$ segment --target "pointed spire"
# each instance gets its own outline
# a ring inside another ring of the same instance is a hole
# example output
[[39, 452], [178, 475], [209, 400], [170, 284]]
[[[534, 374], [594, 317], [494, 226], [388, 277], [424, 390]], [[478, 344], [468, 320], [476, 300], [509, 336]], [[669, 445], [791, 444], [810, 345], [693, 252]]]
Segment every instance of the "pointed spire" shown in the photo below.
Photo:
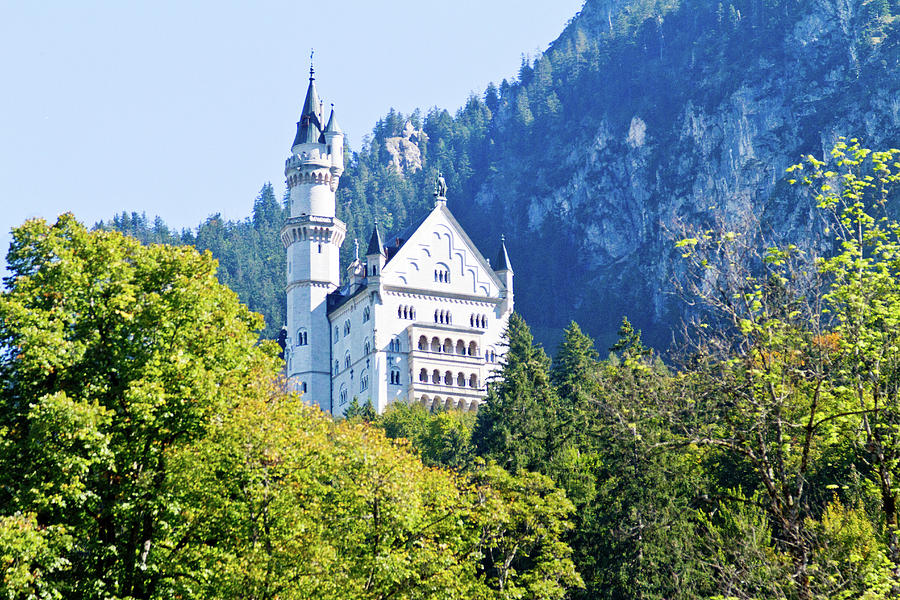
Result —
[[505, 244], [505, 236], [501, 234], [501, 245], [496, 263], [496, 266], [493, 266], [494, 271], [502, 271], [507, 270], [512, 271], [510, 262]]
[[334, 106], [335, 105], [331, 104], [331, 111], [329, 119], [325, 129], [325, 133], [343, 133], [339, 126], [335, 117]]
[[292, 147], [304, 143], [317, 143], [321, 134], [322, 126], [320, 112], [320, 102], [315, 85], [314, 68], [311, 61], [310, 70], [309, 84], [301, 114], [301, 118], [297, 125], [297, 132]]
[[367, 252], [367, 256], [377, 254], [383, 254], [383, 246], [380, 234], [378, 230], [377, 219], [374, 223], [373, 231], [369, 241]]

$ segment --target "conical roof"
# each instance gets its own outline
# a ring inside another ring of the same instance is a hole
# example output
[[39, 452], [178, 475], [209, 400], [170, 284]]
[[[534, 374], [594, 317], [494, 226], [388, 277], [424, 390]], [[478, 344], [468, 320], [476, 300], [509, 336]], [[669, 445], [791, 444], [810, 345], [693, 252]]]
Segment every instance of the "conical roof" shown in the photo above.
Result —
[[376, 221], [374, 225], [373, 231], [369, 241], [368, 248], [366, 254], [367, 256], [377, 254], [383, 254], [383, 245]]
[[496, 263], [494, 267], [494, 271], [501, 271], [508, 270], [512, 271], [511, 265], [505, 244], [505, 240], [504, 236], [501, 236], [501, 245]]
[[325, 128], [325, 133], [343, 133], [339, 126], [336, 120], [333, 105], [332, 106], [330, 116], [327, 124]]
[[304, 143], [317, 143], [322, 133], [322, 128], [321, 117], [319, 113], [320, 102], [318, 96], [315, 85], [314, 71], [311, 66], [310, 71], [309, 85], [301, 114], [301, 118], [297, 125], [297, 132], [292, 147]]

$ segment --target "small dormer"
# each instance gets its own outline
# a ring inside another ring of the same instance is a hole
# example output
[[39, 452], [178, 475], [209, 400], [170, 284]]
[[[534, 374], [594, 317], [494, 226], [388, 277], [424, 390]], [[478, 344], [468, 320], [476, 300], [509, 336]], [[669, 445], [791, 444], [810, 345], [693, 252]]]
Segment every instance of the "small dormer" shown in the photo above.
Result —
[[356, 286], [362, 283], [365, 278], [365, 274], [364, 267], [359, 258], [359, 242], [355, 238], [354, 243], [354, 260], [347, 266], [347, 278], [352, 290]]

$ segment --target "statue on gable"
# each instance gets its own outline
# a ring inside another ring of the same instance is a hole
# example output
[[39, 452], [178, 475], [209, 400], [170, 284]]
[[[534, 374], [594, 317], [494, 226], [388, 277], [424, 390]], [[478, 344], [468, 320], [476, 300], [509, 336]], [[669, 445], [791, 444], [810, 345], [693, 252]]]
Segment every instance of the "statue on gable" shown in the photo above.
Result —
[[447, 186], [446, 182], [441, 171], [438, 175], [436, 182], [434, 195], [438, 198], [446, 198]]

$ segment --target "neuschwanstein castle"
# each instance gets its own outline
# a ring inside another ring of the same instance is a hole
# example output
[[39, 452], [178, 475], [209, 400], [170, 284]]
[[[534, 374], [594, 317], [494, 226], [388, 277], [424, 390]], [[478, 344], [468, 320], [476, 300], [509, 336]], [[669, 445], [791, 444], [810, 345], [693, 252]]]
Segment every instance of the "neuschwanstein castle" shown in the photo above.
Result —
[[513, 310], [513, 271], [502, 239], [494, 265], [485, 259], [450, 212], [442, 179], [437, 185], [434, 208], [404, 231], [385, 237], [374, 222], [364, 258], [357, 255], [347, 267], [345, 285], [341, 285], [339, 253], [347, 228], [336, 216], [335, 194], [343, 168], [343, 136], [332, 109], [326, 124], [311, 68], [309, 85], [285, 173], [290, 195], [290, 214], [280, 234], [287, 252], [287, 335], [285, 357], [289, 384], [331, 414], [342, 415], [355, 396], [361, 405], [370, 400], [379, 413], [394, 401], [419, 402], [427, 406], [476, 410], [486, 394], [486, 380], [499, 366], [501, 335]]

